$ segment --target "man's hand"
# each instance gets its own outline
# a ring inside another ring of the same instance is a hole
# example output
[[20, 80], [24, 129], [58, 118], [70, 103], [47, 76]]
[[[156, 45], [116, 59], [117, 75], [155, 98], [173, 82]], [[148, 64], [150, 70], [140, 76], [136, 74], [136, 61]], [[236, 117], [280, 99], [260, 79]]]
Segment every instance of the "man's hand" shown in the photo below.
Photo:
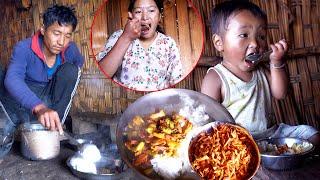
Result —
[[140, 37], [141, 33], [141, 21], [138, 19], [133, 17], [131, 12], [129, 12], [128, 15], [128, 20], [125, 26], [123, 34], [126, 37], [130, 39], [130, 41], [132, 41]]
[[34, 108], [34, 112], [38, 118], [38, 121], [45, 127], [53, 131], [54, 130], [58, 130], [60, 134], [63, 134], [63, 131], [59, 116], [57, 112], [49, 108], [43, 104], [39, 104]]

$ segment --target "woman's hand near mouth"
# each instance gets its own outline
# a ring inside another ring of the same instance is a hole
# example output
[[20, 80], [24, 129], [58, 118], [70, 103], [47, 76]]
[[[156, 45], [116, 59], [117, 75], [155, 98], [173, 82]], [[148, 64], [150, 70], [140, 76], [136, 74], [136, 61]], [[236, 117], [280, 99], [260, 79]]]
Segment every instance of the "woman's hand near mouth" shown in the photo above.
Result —
[[141, 33], [141, 21], [137, 18], [133, 18], [132, 14], [129, 12], [128, 20], [125, 26], [124, 31], [108, 54], [103, 58], [99, 61], [99, 65], [102, 69], [104, 73], [108, 75], [110, 78], [113, 77], [119, 67], [122, 64], [123, 58], [128, 48], [132, 42], [134, 40], [140, 37]]
[[131, 12], [128, 12], [128, 20], [125, 26], [124, 30], [123, 35], [128, 38], [132, 41], [140, 37], [141, 33], [141, 22], [138, 18], [134, 17], [133, 16]]

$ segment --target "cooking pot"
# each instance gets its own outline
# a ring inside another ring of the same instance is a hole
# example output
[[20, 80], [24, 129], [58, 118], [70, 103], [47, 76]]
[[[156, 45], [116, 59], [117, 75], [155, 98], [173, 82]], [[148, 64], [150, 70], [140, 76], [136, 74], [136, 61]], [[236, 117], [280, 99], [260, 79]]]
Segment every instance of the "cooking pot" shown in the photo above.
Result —
[[141, 97], [131, 104], [128, 107], [122, 115], [117, 125], [116, 138], [117, 144], [122, 158], [126, 163], [129, 167], [133, 168], [140, 179], [157, 179], [162, 178], [158, 176], [153, 174], [150, 177], [140, 171], [132, 163], [134, 158], [125, 146], [126, 138], [124, 134], [125, 130], [128, 125], [128, 123], [132, 121], [133, 117], [137, 115], [144, 116], [153, 113], [162, 109], [168, 114], [170, 114], [174, 112], [178, 112], [188, 104], [185, 99], [189, 98], [193, 100], [196, 107], [203, 106], [205, 113], [210, 117], [207, 123], [213, 121], [220, 121], [224, 122], [235, 123], [234, 120], [228, 111], [219, 103], [208, 96], [204, 94], [195, 91], [184, 89], [167, 89], [162, 91], [154, 92], [150, 93]]
[[25, 157], [31, 160], [46, 160], [51, 159], [55, 157], [59, 154], [60, 150], [60, 146], [59, 133], [58, 131], [51, 131], [45, 128], [45, 127], [38, 123], [25, 123], [21, 125], [21, 151], [24, 157]]

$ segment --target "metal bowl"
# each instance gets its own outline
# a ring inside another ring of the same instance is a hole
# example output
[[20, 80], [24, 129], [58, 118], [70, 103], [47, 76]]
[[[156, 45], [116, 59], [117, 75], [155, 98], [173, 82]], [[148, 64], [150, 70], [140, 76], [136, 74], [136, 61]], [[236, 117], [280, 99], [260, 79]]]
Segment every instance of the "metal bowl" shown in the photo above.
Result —
[[117, 126], [116, 139], [120, 154], [122, 158], [130, 168], [133, 168], [142, 179], [156, 179], [163, 178], [155, 173], [151, 173], [151, 175], [146, 175], [139, 171], [137, 167], [132, 164], [134, 157], [131, 152], [126, 149], [125, 144], [126, 138], [124, 135], [125, 129], [132, 120], [134, 116], [139, 115], [143, 116], [153, 113], [158, 110], [162, 109], [168, 114], [175, 112], [179, 112], [180, 109], [186, 105], [181, 101], [181, 96], [187, 96], [196, 102], [200, 104], [205, 106], [205, 111], [209, 118], [209, 122], [218, 121], [234, 123], [234, 120], [227, 110], [219, 103], [214, 100], [208, 96], [198, 92], [190, 90], [184, 89], [167, 89], [161, 91], [150, 93], [138, 99], [128, 107], [122, 115]]
[[[193, 158], [192, 153], [194, 150], [195, 146], [194, 142], [199, 138], [200, 133], [206, 132], [210, 132], [216, 127], [219, 125], [230, 126], [237, 129], [237, 130], [241, 132], [245, 135], [247, 140], [246, 143], [249, 147], [251, 150], [252, 157], [248, 166], [248, 170], [245, 179], [251, 179], [257, 172], [259, 168], [260, 164], [260, 156], [259, 149], [257, 145], [252, 136], [246, 129], [235, 124], [223, 122], [211, 122], [197, 129], [194, 132], [190, 141], [189, 146], [188, 154], [189, 160], [189, 166], [195, 171], [193, 166], [192, 166], [190, 160], [191, 162]], [[208, 179], [206, 178], [201, 178], [204, 179]]]
[[[105, 173], [99, 172], [97, 173], [99, 174], [88, 173], [79, 171], [72, 166], [70, 162], [71, 160], [71, 156], [67, 161], [67, 165], [73, 174], [78, 177], [82, 179], [95, 180], [111, 179], [113, 180], [117, 179], [121, 179], [122, 175], [123, 174], [112, 172]], [[101, 162], [95, 163], [97, 169], [107, 168], [106, 162]]]
[[[97, 170], [97, 174], [84, 172], [78, 170], [74, 167], [71, 164], [71, 159], [74, 157], [69, 157], [67, 161], [67, 165], [73, 174], [78, 177], [82, 179], [97, 180], [109, 179], [112, 180], [124, 179], [124, 178], [129, 176], [128, 171], [125, 171], [124, 163], [121, 159], [119, 153], [118, 155], [118, 150], [115, 144], [109, 144], [108, 147], [109, 151], [105, 151], [101, 153], [101, 159], [97, 162], [94, 163], [95, 166]], [[77, 154], [73, 155], [77, 157]]]
[[[93, 140], [81, 138], [76, 138], [73, 140], [68, 140], [68, 145], [72, 150], [77, 151], [85, 144], [95, 144], [95, 145], [97, 144], [93, 142]], [[98, 145], [97, 147], [99, 148]]]
[[21, 149], [23, 156], [31, 160], [46, 160], [51, 159], [59, 155], [60, 149], [60, 144], [59, 135], [58, 131], [51, 131], [47, 129], [40, 124], [36, 123], [25, 123], [20, 126], [21, 132]]
[[[278, 170], [287, 170], [296, 168], [303, 164], [304, 159], [310, 156], [310, 155], [314, 148], [314, 145], [310, 142], [309, 141], [297, 138], [267, 138], [269, 139], [264, 139], [257, 141], [260, 150], [261, 156], [261, 162], [263, 166], [269, 169]], [[306, 149], [302, 152], [297, 154], [291, 154], [271, 155], [266, 152], [266, 145], [267, 143], [279, 146], [279, 145], [283, 145], [287, 144], [290, 148], [294, 143], [301, 144], [302, 144], [306, 145]]]

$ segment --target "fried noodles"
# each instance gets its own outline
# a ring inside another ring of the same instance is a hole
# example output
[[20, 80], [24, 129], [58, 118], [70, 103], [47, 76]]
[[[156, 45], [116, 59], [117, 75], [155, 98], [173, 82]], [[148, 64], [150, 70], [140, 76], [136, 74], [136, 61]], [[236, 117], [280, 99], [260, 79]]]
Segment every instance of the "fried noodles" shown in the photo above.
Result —
[[209, 179], [247, 179], [250, 175], [256, 166], [257, 160], [258, 155], [256, 151], [252, 141], [249, 137], [249, 135], [240, 128], [230, 125], [222, 124], [224, 125], [218, 125], [210, 130], [206, 132], [201, 132], [198, 136], [193, 139], [191, 144], [189, 148], [189, 156], [190, 162], [193, 168], [202, 178]]

